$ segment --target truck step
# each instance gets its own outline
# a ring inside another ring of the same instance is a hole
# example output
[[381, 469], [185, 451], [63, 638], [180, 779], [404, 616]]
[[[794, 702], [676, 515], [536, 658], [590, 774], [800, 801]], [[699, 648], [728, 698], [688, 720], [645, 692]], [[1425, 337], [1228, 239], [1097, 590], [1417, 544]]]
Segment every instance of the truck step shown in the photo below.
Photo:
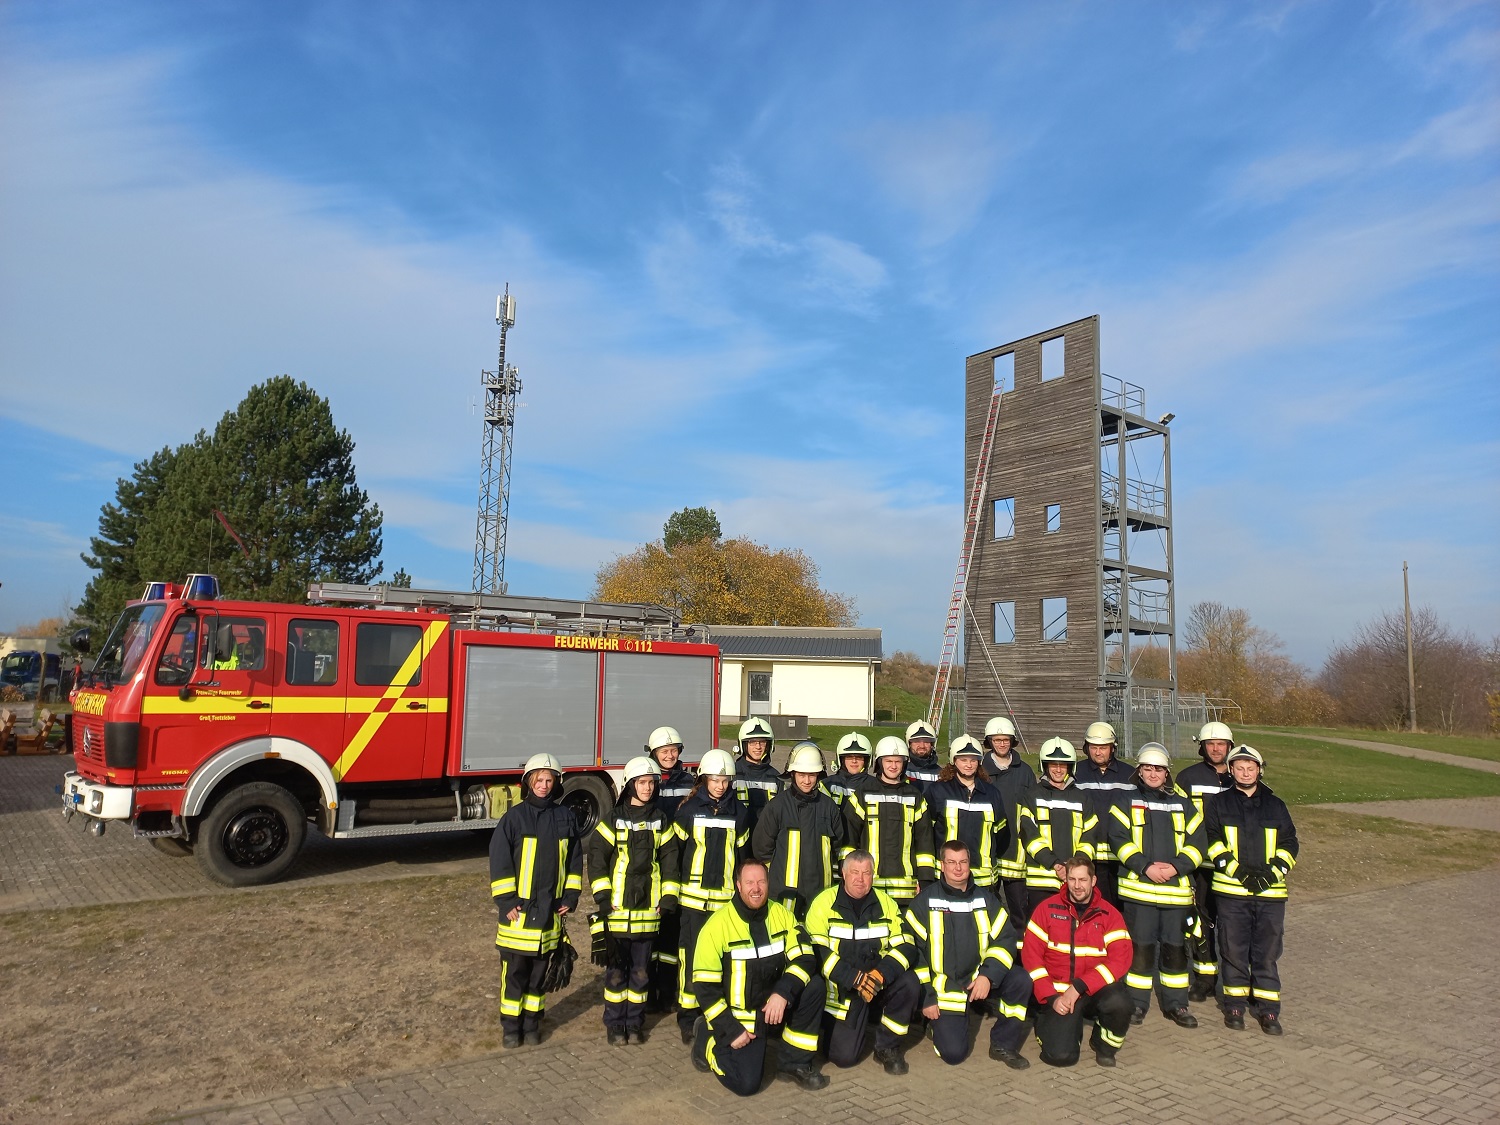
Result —
[[418, 834], [493, 829], [500, 822], [495, 819], [475, 819], [459, 821], [430, 822], [394, 825], [373, 825], [336, 830], [332, 835], [336, 839], [414, 835]]

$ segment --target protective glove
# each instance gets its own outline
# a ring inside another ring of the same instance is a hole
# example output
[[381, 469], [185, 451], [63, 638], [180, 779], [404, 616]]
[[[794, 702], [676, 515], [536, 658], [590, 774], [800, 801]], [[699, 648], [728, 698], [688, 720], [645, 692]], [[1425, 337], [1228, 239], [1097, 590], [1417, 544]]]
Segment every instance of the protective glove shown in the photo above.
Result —
[[878, 969], [856, 972], [853, 988], [868, 1003], [872, 1001], [884, 985], [884, 977]]
[[1262, 893], [1274, 884], [1276, 880], [1274, 871], [1270, 867], [1263, 865], [1252, 868], [1244, 882], [1244, 886], [1254, 894]]

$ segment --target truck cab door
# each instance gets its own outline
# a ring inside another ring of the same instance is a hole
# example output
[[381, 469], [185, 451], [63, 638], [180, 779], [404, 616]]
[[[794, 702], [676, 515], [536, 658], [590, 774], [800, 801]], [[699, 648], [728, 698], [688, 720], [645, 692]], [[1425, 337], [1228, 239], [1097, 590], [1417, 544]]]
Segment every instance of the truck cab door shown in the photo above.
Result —
[[401, 620], [397, 615], [383, 614], [381, 620], [353, 620], [354, 641], [353, 672], [347, 689], [348, 711], [345, 723], [345, 746], [333, 770], [336, 779], [354, 782], [401, 780], [441, 776], [448, 692], [446, 620]]
[[339, 615], [322, 609], [310, 609], [296, 613], [279, 614], [277, 629], [282, 645], [282, 667], [272, 719], [272, 734], [304, 743], [332, 766], [344, 751], [347, 702], [348, 621]]

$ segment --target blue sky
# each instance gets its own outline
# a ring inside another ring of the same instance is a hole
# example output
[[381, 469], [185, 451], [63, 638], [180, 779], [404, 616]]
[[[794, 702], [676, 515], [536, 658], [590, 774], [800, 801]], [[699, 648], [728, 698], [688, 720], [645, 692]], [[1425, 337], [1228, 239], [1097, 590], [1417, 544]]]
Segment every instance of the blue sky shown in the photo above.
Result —
[[1500, 632], [1500, 389], [1500, 8], [1491, 3], [900, 4], [49, 3], [0, 7], [0, 472], [0, 630], [59, 610], [89, 579], [78, 557], [116, 480], [143, 456], [211, 424], [254, 383], [285, 371], [317, 388], [355, 439], [359, 479], [385, 511], [385, 562], [428, 586], [466, 587], [472, 570], [481, 369], [495, 364], [494, 296], [508, 280], [520, 303], [509, 356], [522, 373], [507, 577], [516, 592], [584, 596], [600, 563], [655, 535], [675, 507], [712, 505], [728, 533], [807, 550], [893, 649], [936, 655], [960, 535], [963, 356], [1085, 315], [1100, 314], [1105, 370], [1147, 387], [1149, 413], [1172, 411], [1179, 609], [1205, 597], [1244, 607], [1309, 665], [1371, 615], [1399, 604], [1401, 560], [1411, 560], [1414, 599], [1485, 639]]

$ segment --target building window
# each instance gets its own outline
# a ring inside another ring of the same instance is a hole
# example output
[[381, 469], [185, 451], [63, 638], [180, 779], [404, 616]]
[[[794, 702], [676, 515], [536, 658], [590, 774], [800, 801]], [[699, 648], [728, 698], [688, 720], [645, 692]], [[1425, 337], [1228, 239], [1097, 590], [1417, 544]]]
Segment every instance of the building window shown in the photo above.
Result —
[[1047, 643], [1058, 643], [1067, 641], [1067, 598], [1046, 598], [1042, 600], [1042, 642]]
[[1064, 372], [1065, 337], [1058, 337], [1041, 342], [1041, 378], [1043, 382], [1062, 377]]
[[1007, 353], [1000, 356], [995, 357], [993, 361], [994, 394], [1002, 394], [1015, 390], [1015, 353]]
[[994, 537], [997, 540], [1012, 538], [1015, 534], [1014, 515], [1014, 506], [1015, 502], [1013, 497], [1000, 498], [993, 502], [993, 515]]
[[993, 603], [993, 635], [995, 644], [1010, 644], [1015, 642], [1014, 611], [1014, 601]]
[[1046, 529], [1047, 533], [1058, 532], [1061, 528], [1061, 508], [1060, 504], [1048, 504], [1045, 509]]

